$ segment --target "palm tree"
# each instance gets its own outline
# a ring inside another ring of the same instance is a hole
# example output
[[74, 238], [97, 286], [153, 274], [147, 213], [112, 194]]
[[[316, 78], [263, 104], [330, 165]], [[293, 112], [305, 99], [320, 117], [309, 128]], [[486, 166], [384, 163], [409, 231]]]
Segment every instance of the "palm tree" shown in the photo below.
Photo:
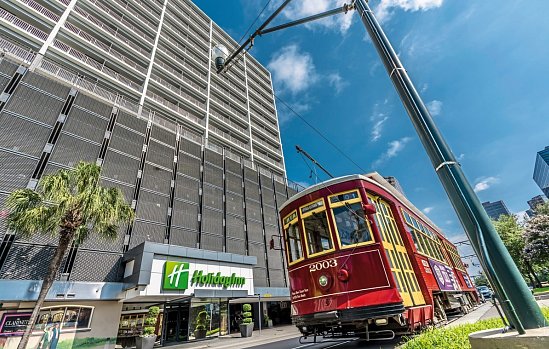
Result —
[[107, 238], [113, 239], [117, 236], [118, 224], [129, 223], [134, 219], [134, 212], [126, 202], [122, 193], [119, 189], [102, 187], [99, 182], [101, 168], [93, 163], [80, 162], [72, 170], [60, 170], [54, 174], [43, 177], [36, 190], [22, 189], [12, 192], [5, 205], [8, 210], [7, 227], [21, 236], [29, 236], [35, 234], [58, 235], [58, 245], [51, 261], [28, 325], [17, 349], [25, 349], [42, 305], [48, 292], [54, 281], [64, 255], [73, 242], [80, 243], [86, 239], [90, 233], [96, 233]]

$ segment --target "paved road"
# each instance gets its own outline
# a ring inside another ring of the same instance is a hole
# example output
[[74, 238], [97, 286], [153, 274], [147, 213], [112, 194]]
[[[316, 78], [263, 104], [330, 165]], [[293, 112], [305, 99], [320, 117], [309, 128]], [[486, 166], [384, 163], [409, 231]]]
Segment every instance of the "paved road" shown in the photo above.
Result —
[[390, 349], [395, 348], [401, 339], [397, 338], [391, 341], [375, 341], [367, 342], [362, 340], [350, 339], [342, 339], [326, 341], [321, 343], [316, 343], [300, 344], [298, 338], [290, 339], [248, 348], [249, 349], [328, 349], [332, 348], [337, 349], [363, 348], [378, 349]]

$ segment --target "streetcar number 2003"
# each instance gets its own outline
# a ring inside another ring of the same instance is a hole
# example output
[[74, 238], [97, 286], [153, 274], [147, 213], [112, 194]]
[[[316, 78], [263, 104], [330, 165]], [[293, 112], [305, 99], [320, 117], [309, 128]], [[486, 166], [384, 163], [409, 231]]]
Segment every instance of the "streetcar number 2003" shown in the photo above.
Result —
[[309, 267], [310, 272], [317, 271], [330, 268], [331, 267], [336, 267], [337, 265], [337, 260], [335, 259], [329, 259], [331, 260], [326, 260], [321, 262], [313, 263], [315, 264], [310, 264]]

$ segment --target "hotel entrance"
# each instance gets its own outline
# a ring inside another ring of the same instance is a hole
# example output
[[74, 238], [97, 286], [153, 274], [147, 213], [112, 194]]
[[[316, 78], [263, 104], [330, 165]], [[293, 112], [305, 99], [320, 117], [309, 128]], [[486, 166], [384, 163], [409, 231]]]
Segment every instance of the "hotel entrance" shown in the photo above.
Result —
[[189, 340], [189, 322], [190, 300], [186, 300], [186, 301], [174, 304], [166, 304], [164, 310], [164, 322], [162, 334], [162, 344], [167, 345]]

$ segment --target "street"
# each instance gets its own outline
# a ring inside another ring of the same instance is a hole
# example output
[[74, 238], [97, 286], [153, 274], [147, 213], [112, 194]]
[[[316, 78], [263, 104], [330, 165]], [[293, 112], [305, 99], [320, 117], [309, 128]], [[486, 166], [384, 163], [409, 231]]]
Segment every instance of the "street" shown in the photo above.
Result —
[[361, 348], [384, 349], [395, 348], [400, 341], [398, 337], [390, 341], [374, 341], [368, 342], [351, 338], [347, 339], [343, 339], [327, 340], [321, 343], [310, 343], [300, 344], [299, 338], [294, 338], [272, 343], [252, 347], [250, 348], [257, 349], [321, 349], [336, 348], [340, 349], [355, 348]]

